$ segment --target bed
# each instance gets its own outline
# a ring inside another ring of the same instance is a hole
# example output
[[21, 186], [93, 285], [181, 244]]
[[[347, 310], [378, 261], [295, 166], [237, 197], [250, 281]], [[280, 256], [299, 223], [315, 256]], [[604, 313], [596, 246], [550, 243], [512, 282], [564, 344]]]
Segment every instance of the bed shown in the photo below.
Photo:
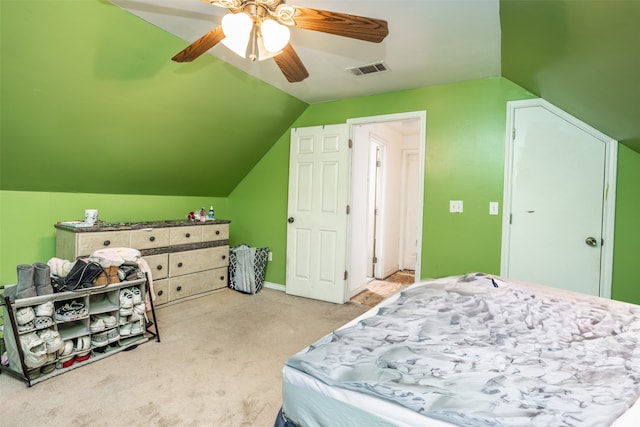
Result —
[[636, 403], [640, 392], [640, 306], [531, 284], [519, 283], [480, 273], [416, 283], [393, 295], [362, 315], [289, 358], [283, 369], [283, 405], [275, 426], [453, 426], [604, 426], [627, 427], [640, 425], [640, 403]]

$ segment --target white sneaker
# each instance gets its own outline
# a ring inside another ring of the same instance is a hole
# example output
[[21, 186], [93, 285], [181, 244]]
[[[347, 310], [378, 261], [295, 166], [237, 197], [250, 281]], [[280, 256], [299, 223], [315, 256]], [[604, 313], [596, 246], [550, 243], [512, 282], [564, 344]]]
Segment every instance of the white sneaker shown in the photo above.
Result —
[[104, 314], [99, 314], [95, 316], [93, 316], [97, 319], [101, 319], [104, 323], [105, 328], [111, 328], [116, 326], [117, 322], [116, 317], [108, 313], [102, 313]]
[[27, 367], [32, 368], [37, 368], [45, 364], [47, 360], [46, 355], [46, 346], [42, 339], [34, 332], [26, 334], [20, 336], [20, 340], [24, 355], [24, 362]]
[[98, 332], [105, 330], [105, 324], [102, 318], [100, 318], [96, 316], [92, 316], [90, 324], [90, 331], [91, 333]]
[[46, 353], [55, 353], [65, 345], [61, 338], [59, 333], [53, 329], [44, 329], [38, 333], [41, 340], [45, 343], [46, 347]]
[[127, 336], [131, 335], [132, 325], [132, 323], [127, 323], [127, 324], [120, 326], [119, 331], [120, 335], [123, 336]]
[[142, 298], [140, 289], [137, 287], [133, 287], [128, 289], [130, 292], [132, 296], [132, 300], [133, 304], [139, 304], [142, 302]]
[[18, 324], [20, 325], [24, 325], [34, 320], [35, 318], [35, 313], [32, 307], [23, 307], [19, 309], [18, 309], [16, 313], [16, 319]]
[[35, 315], [39, 317], [52, 317], [53, 315], [54, 309], [54, 305], [52, 301], [48, 301], [48, 302], [43, 303], [35, 307]]
[[124, 308], [131, 308], [133, 305], [133, 295], [129, 289], [122, 289], [120, 292], [120, 305], [121, 309]]
[[141, 321], [137, 321], [133, 323], [132, 324], [131, 331], [131, 335], [134, 335], [139, 334], [143, 332], [142, 323]]

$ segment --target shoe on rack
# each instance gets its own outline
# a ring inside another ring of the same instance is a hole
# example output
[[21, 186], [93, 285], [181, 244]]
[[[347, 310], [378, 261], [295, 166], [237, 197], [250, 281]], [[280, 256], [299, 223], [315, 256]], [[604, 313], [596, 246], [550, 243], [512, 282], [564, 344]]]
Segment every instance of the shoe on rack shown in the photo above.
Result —
[[52, 317], [53, 315], [54, 309], [54, 305], [52, 301], [49, 301], [44, 303], [40, 304], [35, 307], [35, 315], [38, 316], [45, 316]]
[[55, 320], [62, 321], [71, 321], [85, 318], [89, 315], [87, 309], [83, 303], [74, 300], [69, 303], [67, 303], [57, 308], [54, 315]]
[[65, 345], [61, 338], [59, 333], [53, 329], [44, 329], [37, 334], [45, 344], [47, 353], [55, 353]]
[[99, 332], [105, 330], [105, 324], [102, 318], [98, 318], [97, 316], [93, 316], [92, 315], [90, 324], [90, 328], [89, 328], [91, 333]]
[[64, 344], [58, 352], [58, 355], [61, 357], [67, 356], [72, 353], [74, 349], [73, 340], [68, 340], [64, 341]]
[[74, 364], [75, 359], [74, 356], [68, 356], [58, 360], [56, 364], [56, 368], [58, 369], [67, 368]]
[[136, 287], [131, 287], [133, 288], [128, 288], [128, 289], [132, 296], [132, 301], [134, 305], [139, 304], [142, 302], [142, 297], [141, 293], [140, 288]]
[[48, 316], [37, 316], [34, 321], [35, 327], [38, 330], [46, 328], [54, 325], [54, 323], [52, 317]]
[[123, 308], [129, 308], [133, 307], [133, 295], [130, 290], [131, 289], [126, 288], [125, 289], [121, 289], [120, 294], [120, 307]]
[[119, 328], [114, 328], [107, 331], [107, 339], [108, 343], [112, 343], [118, 341], [120, 338], [119, 332]]
[[17, 266], [17, 276], [18, 280], [16, 286], [16, 299], [26, 298], [38, 296], [34, 282], [34, 269], [32, 265], [21, 264]]
[[146, 311], [146, 305], [143, 303], [139, 303], [133, 307], [133, 311], [139, 315], [144, 315], [144, 314]]
[[91, 337], [91, 345], [95, 347], [100, 347], [104, 346], [108, 344], [108, 341], [107, 332], [101, 332], [97, 334], [93, 334]]
[[127, 336], [131, 335], [132, 325], [134, 324], [130, 323], [127, 323], [127, 324], [120, 326], [119, 331], [120, 335], [123, 336]]
[[139, 334], [143, 332], [142, 321], [137, 321], [132, 323], [131, 331], [131, 335], [135, 335]]
[[35, 325], [34, 320], [23, 325], [18, 325], [17, 328], [19, 333], [28, 332], [35, 330]]
[[133, 308], [131, 307], [125, 308], [127, 307], [121, 307], [119, 311], [120, 316], [128, 316], [132, 315], [133, 311]]
[[81, 362], [85, 361], [90, 358], [91, 354], [90, 351], [88, 351], [79, 354], [74, 357], [75, 362]]
[[20, 341], [23, 351], [25, 365], [30, 368], [38, 368], [46, 363], [46, 345], [42, 339], [34, 332], [31, 332], [20, 336]]
[[19, 309], [18, 309], [16, 313], [16, 320], [19, 326], [20, 325], [24, 325], [34, 320], [36, 316], [34, 311], [32, 307], [23, 307]]
[[43, 366], [42, 366], [40, 370], [41, 374], [46, 374], [50, 373], [54, 371], [56, 367], [56, 363], [55, 362], [53, 363], [49, 363]]
[[37, 295], [49, 295], [55, 293], [51, 284], [51, 274], [50, 267], [45, 263], [38, 262], [33, 264], [34, 272], [34, 277], [33, 279], [35, 288]]
[[105, 328], [111, 328], [116, 326], [117, 325], [117, 321], [116, 317], [108, 313], [104, 313], [96, 315], [95, 314], [94, 318], [102, 320], [104, 324]]

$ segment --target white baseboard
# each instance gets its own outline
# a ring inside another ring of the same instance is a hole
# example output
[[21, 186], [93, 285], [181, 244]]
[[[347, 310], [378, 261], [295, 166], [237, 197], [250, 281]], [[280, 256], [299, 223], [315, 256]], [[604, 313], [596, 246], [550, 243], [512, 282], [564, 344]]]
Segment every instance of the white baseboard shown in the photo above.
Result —
[[286, 288], [285, 285], [283, 285], [275, 283], [265, 281], [263, 284], [263, 287], [284, 292], [285, 292]]

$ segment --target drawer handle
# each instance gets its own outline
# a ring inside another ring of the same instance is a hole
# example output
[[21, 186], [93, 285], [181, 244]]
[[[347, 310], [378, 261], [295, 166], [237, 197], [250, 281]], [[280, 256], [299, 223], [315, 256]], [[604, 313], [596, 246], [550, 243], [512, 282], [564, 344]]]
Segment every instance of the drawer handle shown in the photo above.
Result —
[[182, 287], [180, 286], [179, 285], [176, 289], [177, 291], [181, 291]]
[[226, 255], [222, 255], [221, 259], [222, 257], [222, 260], [224, 260], [226, 259]]
[[223, 281], [224, 281], [225, 277], [224, 276], [220, 276], [220, 280]]
[[103, 246], [109, 246], [111, 244], [110, 240], [106, 240], [103, 242]]
[[219, 235], [220, 233], [219, 229], [218, 231], [217, 229], [215, 232], [216, 235]]
[[159, 290], [157, 293], [158, 297], [159, 296], [163, 295], [163, 290]]
[[155, 241], [155, 237], [153, 236], [152, 236], [148, 239], [152, 242]]
[[186, 238], [190, 238], [191, 234], [190, 233], [186, 233], [185, 236]]
[[161, 269], [162, 271], [163, 266], [161, 265], [157, 265], [156, 269], [160, 271]]
[[182, 264], [184, 263], [180, 262], [176, 265], [180, 268], [184, 265]]

